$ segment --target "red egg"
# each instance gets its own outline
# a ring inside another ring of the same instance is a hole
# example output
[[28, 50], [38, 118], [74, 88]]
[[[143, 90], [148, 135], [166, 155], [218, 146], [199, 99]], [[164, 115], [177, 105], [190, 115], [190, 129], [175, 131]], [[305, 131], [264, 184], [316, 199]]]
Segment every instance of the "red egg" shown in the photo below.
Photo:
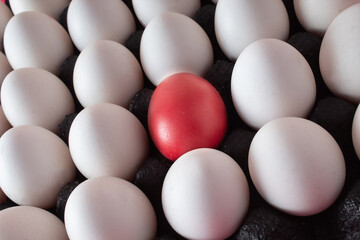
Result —
[[227, 118], [226, 109], [221, 97], [215, 88], [207, 81], [199, 76], [189, 73], [178, 73], [168, 77], [158, 85], [151, 98], [148, 113], [148, 124], [151, 137], [155, 145], [162, 154], [167, 158], [174, 161], [183, 154], [191, 150], [198, 148], [216, 148], [222, 140], [226, 132], [227, 126]]

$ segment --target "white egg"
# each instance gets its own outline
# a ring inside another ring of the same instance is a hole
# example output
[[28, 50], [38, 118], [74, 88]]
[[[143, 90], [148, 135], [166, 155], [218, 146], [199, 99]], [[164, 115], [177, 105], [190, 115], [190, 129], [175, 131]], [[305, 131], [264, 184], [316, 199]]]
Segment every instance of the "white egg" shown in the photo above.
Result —
[[156, 234], [157, 222], [155, 212], [150, 202], [142, 191], [128, 181], [119, 178], [111, 177], [100, 177], [87, 180], [79, 185], [75, 189], [71, 194], [66, 204], [65, 211], [65, 226], [70, 239], [84, 239], [88, 240], [105, 239], [154, 239]]
[[27, 11], [36, 11], [44, 13], [56, 19], [58, 19], [61, 14], [64, 10], [69, 4], [71, 0], [53, 0], [49, 1], [39, 0], [9, 0], [9, 2], [11, 9], [14, 14], [16, 14]]
[[321, 46], [319, 60], [321, 74], [326, 85], [337, 97], [342, 98], [348, 101], [356, 103], [360, 103], [360, 77], [360, 70], [358, 63], [360, 60], [360, 4], [355, 4], [342, 12], [332, 21], [325, 34]]
[[129, 180], [133, 179], [138, 169], [148, 155], [148, 139], [146, 131], [138, 119], [130, 112], [126, 109], [117, 105], [108, 103], [101, 103], [87, 107], [78, 114], [72, 123], [69, 134], [69, 146], [72, 157], [75, 164], [79, 170], [85, 177], [90, 178], [101, 176], [114, 176]]
[[240, 54], [250, 43], [263, 38], [275, 38], [285, 40], [288, 38], [289, 30], [289, 20], [287, 11], [282, 0], [222, 0], [217, 3], [215, 15], [215, 31], [217, 40], [224, 53], [230, 60], [235, 61]]
[[[13, 70], [8, 61], [6, 57], [3, 53], [0, 52], [0, 88], [6, 76]], [[1, 95], [1, 91], [0, 93]]]
[[29, 205], [47, 209], [55, 206], [58, 194], [65, 184], [71, 181], [75, 178], [76, 169], [70, 155], [67, 145], [55, 134], [43, 128], [32, 125], [27, 125], [12, 128], [3, 134], [0, 140], [0, 185], [5, 194], [13, 201], [19, 205]]
[[203, 29], [192, 19], [182, 14], [170, 12], [165, 12], [152, 19], [145, 29], [142, 36], [140, 46], [140, 56], [143, 69], [150, 81], [156, 86], [167, 77], [173, 74], [181, 72], [187, 72], [202, 76], [209, 70], [213, 63], [213, 49], [209, 38]]
[[352, 140], [354, 148], [359, 159], [360, 159], [360, 107], [359, 107], [360, 105], [358, 105], [353, 119], [352, 128]]
[[68, 238], [65, 228], [64, 223], [53, 214], [45, 210], [39, 208], [28, 206], [14, 206], [0, 211], [0, 239], [16, 239], [39, 240], [46, 240], [50, 239], [55, 240], [67, 240]]
[[164, 12], [175, 12], [183, 14], [190, 17], [193, 17], [198, 9], [200, 9], [201, 5], [201, 0], [184, 0], [180, 1], [176, 0], [132, 0], [133, 7], [136, 15], [143, 26], [146, 26], [154, 16], [156, 16]]
[[304, 57], [293, 47], [287, 43], [276, 39], [261, 39], [249, 45], [241, 54], [237, 60], [234, 67], [231, 79], [231, 94], [236, 111], [246, 124], [255, 129], [259, 128], [266, 123], [274, 119], [287, 116], [302, 117], [306, 117], [312, 109], [316, 98], [316, 86], [314, 76], [308, 63]]
[[324, 35], [329, 25], [337, 15], [350, 6], [360, 2], [360, 0], [315, 0], [294, 0], [294, 7], [296, 15], [300, 23], [306, 31], [322, 36]]
[[252, 180], [257, 190], [264, 199], [274, 207], [289, 214], [300, 216], [307, 216], [316, 214], [323, 211], [333, 204], [341, 192], [345, 181], [346, 171], [344, 157], [340, 148], [334, 138], [324, 129], [320, 126], [306, 119], [289, 117], [274, 120], [266, 124], [257, 132], [250, 145], [248, 161], [250, 174]]
[[27, 125], [27, 124], [38, 125], [56, 133], [58, 132], [58, 126], [64, 119], [66, 115], [74, 113], [75, 109], [75, 106], [73, 98], [69, 90], [61, 80], [53, 74], [44, 70], [36, 68], [22, 68], [13, 71], [6, 76], [1, 88], [1, 103], [6, 117], [12, 126]]
[[[4, 32], [6, 26], [8, 22], [11, 18], [13, 15], [12, 13], [5, 3], [4, 3], [0, 1], [0, 42], [3, 38]], [[4, 49], [3, 48], [2, 44], [0, 44], [0, 50]]]
[[4, 48], [10, 65], [15, 69], [27, 67], [35, 67], [44, 69], [55, 74], [59, 74], [60, 67], [66, 58], [73, 54], [73, 46], [70, 37], [62, 26], [54, 19], [40, 12], [24, 12], [16, 15], [8, 22], [4, 35]]
[[175, 161], [167, 173], [163, 184], [162, 193], [162, 205], [166, 218], [174, 230], [187, 239], [224, 239], [232, 235], [240, 226], [247, 213], [249, 204], [249, 187], [245, 176], [241, 168], [231, 157], [220, 151], [214, 149], [204, 148], [200, 148], [186, 153]]
[[9, 129], [12, 127], [8, 120], [7, 119], [3, 111], [3, 109], [1, 105], [0, 106], [0, 137]]
[[93, 0], [72, 0], [69, 6], [67, 16], [67, 24], [70, 35], [76, 47], [81, 51], [89, 44], [101, 40], [111, 40], [123, 43], [127, 40], [131, 33], [135, 32], [136, 28], [134, 17], [124, 2], [119, 0], [109, 0], [105, 1]]
[[101, 40], [89, 45], [80, 53], [75, 65], [73, 77], [74, 89], [79, 102], [85, 107], [95, 104], [104, 102], [113, 103], [128, 108], [130, 102], [137, 92], [143, 88], [143, 73], [140, 64], [132, 53], [125, 47], [117, 42], [106, 40]]

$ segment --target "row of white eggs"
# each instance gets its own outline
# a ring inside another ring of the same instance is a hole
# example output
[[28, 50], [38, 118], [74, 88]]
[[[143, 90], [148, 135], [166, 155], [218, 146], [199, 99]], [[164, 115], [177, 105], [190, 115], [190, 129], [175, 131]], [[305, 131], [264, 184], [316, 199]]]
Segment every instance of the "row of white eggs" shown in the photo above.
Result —
[[[339, 170], [339, 178], [336, 178], [339, 180], [337, 184], [334, 185], [339, 186], [343, 185], [341, 183], [343, 176], [342, 178], [342, 174], [343, 166], [337, 167], [339, 166], [335, 166], [336, 168], [338, 172]], [[335, 151], [337, 151], [337, 150], [336, 146], [335, 148], [333, 146], [335, 145], [331, 145], [330, 149], [335, 149]], [[337, 187], [334, 191], [333, 195], [332, 197], [336, 195], [336, 191], [338, 191], [338, 189]], [[340, 157], [336, 160], [341, 166], [341, 162], [340, 160], [340, 164], [338, 160], [342, 158]], [[331, 154], [335, 156], [339, 156], [339, 155], [338, 151], [336, 154]], [[281, 43], [276, 43], [274, 42], [278, 42], [277, 41], [271, 40], [272, 41], [275, 43], [274, 44], [279, 44]], [[259, 145], [263, 145], [265, 144], [259, 143]], [[333, 172], [331, 170], [333, 169], [330, 169], [329, 172]], [[182, 226], [185, 226], [183, 225], [184, 223], [182, 222]], [[179, 161], [179, 165], [181, 162], [182, 161]], [[271, 41], [267, 42], [267, 44], [270, 44], [268, 43]], [[331, 202], [332, 198], [331, 200], [327, 200]], [[253, 151], [256, 152], [260, 152], [258, 151]], [[306, 152], [304, 151], [299, 151], [302, 152]], [[326, 158], [321, 158], [324, 159], [328, 159]], [[267, 138], [269, 137], [265, 137], [263, 138]], [[282, 126], [284, 125], [282, 124], [281, 124]], [[244, 196], [244, 194], [241, 195]], [[281, 207], [282, 206], [278, 207], [281, 208]], [[296, 167], [296, 162], [295, 165]], [[281, 182], [280, 179], [279, 181]], [[323, 205], [324, 206], [327, 204]], [[105, 225], [104, 228], [105, 230]], [[170, 13], [169, 15], [171, 15]], [[292, 51], [291, 49], [290, 51]], [[286, 50], [285, 52], [287, 52]], [[311, 93], [310, 95], [312, 95]], [[332, 142], [331, 144], [333, 144]], [[326, 152], [325, 150], [324, 152]], [[264, 154], [266, 154], [265, 152]], [[333, 164], [335, 165], [335, 163]], [[276, 196], [278, 196], [277, 194]], [[187, 206], [189, 206], [188, 204]], [[294, 211], [296, 211], [295, 209]], [[183, 221], [185, 221], [184, 219]], [[154, 226], [153, 224], [152, 226]], [[89, 230], [88, 228], [87, 230]], [[331, 143], [331, 140], [330, 141]]]

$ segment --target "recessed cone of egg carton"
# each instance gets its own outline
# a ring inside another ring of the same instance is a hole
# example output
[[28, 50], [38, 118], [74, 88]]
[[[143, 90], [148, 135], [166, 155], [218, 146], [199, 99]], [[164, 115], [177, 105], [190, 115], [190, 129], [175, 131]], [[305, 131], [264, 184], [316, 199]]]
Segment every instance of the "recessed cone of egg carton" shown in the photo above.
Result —
[[0, 83], [0, 239], [275, 239], [359, 239], [360, 232], [360, 111], [356, 109], [360, 101], [360, 0], [345, 1], [341, 0], [200, 0], [63, 0], [51, 1], [29, 0], [0, 1]]

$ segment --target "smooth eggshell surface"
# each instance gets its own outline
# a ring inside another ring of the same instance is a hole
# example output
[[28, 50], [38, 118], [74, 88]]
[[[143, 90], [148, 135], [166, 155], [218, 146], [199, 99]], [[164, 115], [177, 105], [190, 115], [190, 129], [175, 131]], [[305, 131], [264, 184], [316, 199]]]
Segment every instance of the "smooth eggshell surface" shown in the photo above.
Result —
[[167, 77], [173, 74], [181, 72], [189, 72], [201, 76], [205, 74], [213, 64], [213, 49], [209, 38], [203, 29], [192, 19], [182, 14], [170, 12], [166, 12], [154, 17], [147, 26], [144, 31], [141, 39], [140, 48], [140, 53], [141, 63], [145, 73], [151, 82], [156, 86]]
[[360, 0], [316, 0], [318, 1], [310, 0], [294, 0], [294, 7], [296, 15], [299, 21], [306, 31], [312, 33], [322, 36], [324, 35], [329, 25], [337, 15], [350, 6], [360, 2]]
[[[6, 3], [0, 2], [0, 40], [4, 39], [3, 38], [4, 33], [6, 25], [13, 15], [13, 14], [9, 8], [4, 4]], [[0, 44], [0, 50], [4, 49], [3, 48], [2, 44]]]
[[57, 217], [49, 212], [39, 208], [28, 206], [17, 206], [15, 207], [11, 207], [0, 211], [0, 239], [15, 239], [38, 240], [67, 240], [68, 238], [65, 228], [64, 223], [60, 221]]
[[24, 12], [16, 15], [9, 21], [4, 34], [4, 48], [10, 65], [15, 69], [27, 67], [32, 67], [41, 68], [56, 74], [60, 72], [60, 67], [66, 58], [73, 54], [73, 45], [69, 36], [65, 30], [57, 21], [45, 14], [38, 12]]
[[220, 95], [214, 87], [206, 80], [196, 75], [188, 73], [179, 73], [170, 76], [159, 84], [155, 90], [151, 98], [148, 111], [148, 119], [149, 131], [155, 145], [160, 152], [167, 158], [174, 161], [183, 154], [196, 148], [215, 148], [219, 145], [226, 133], [227, 127], [227, 115], [224, 103]]
[[353, 119], [352, 130], [352, 139], [354, 148], [359, 159], [360, 159], [360, 109], [359, 104], [358, 106]]
[[360, 4], [355, 4], [342, 12], [333, 20], [325, 34], [321, 45], [319, 59], [321, 74], [326, 85], [330, 90], [333, 93], [338, 97], [354, 103], [360, 103], [360, 77], [360, 69], [358, 63], [360, 59]]
[[90, 106], [81, 111], [74, 120], [71, 126], [69, 134], [69, 145], [70, 151], [76, 166], [85, 177], [90, 178], [101, 176], [113, 176], [131, 180], [135, 177], [136, 172], [148, 155], [148, 139], [146, 131], [138, 119], [130, 112], [126, 109], [117, 105], [106, 103], [101, 103]]
[[4, 114], [1, 104], [0, 106], [0, 137], [9, 129], [12, 127], [11, 125]]
[[116, 104], [127, 108], [130, 104], [130, 102], [137, 92], [143, 88], [143, 73], [140, 64], [132, 53], [125, 47], [117, 42], [106, 40], [101, 40], [93, 44], [88, 45], [80, 54], [75, 64], [73, 77], [74, 89], [79, 102], [85, 107], [98, 103], [106, 102]]
[[67, 202], [65, 209], [65, 225], [70, 239], [76, 240], [81, 239], [93, 240], [100, 239], [154, 239], [156, 234], [157, 222], [155, 212], [150, 202], [142, 191], [128, 181], [119, 178], [111, 177], [100, 177], [88, 180], [80, 184], [71, 194]]
[[188, 239], [224, 239], [230, 236], [238, 229], [244, 218], [248, 210], [249, 202], [249, 187], [245, 176], [242, 170], [236, 162], [230, 157], [224, 153], [215, 149], [201, 148], [189, 152], [181, 156], [171, 167], [167, 173], [164, 182], [162, 192], [162, 204], [165, 215], [172, 228], [179, 234]]
[[81, 51], [89, 44], [101, 40], [111, 40], [123, 43], [127, 40], [131, 33], [135, 32], [136, 28], [135, 21], [133, 16], [129, 9], [123, 1], [115, 0], [100, 1], [98, 0], [72, 0], [69, 6], [67, 16], [67, 24], [70, 35], [76, 47]]
[[[5, 78], [8, 74], [9, 73], [13, 70], [8, 61], [5, 55], [1, 52], [0, 53], [0, 88]], [[1, 95], [1, 91], [0, 93]]]
[[266, 123], [274, 119], [287, 116], [302, 117], [306, 117], [311, 111], [315, 101], [316, 95], [316, 86], [314, 76], [308, 63], [304, 57], [293, 47], [287, 43], [276, 39], [263, 39], [250, 44], [241, 54], [235, 64], [232, 75], [231, 82], [231, 91], [232, 97], [236, 110], [245, 123], [256, 130]]
[[256, 134], [250, 146], [248, 160], [250, 175], [253, 182], [260, 195], [271, 205], [289, 214], [300, 216], [307, 216], [316, 214], [322, 212], [335, 202], [343, 187], [346, 173], [344, 157], [340, 148], [332, 136], [324, 129], [315, 123], [305, 119], [289, 117], [277, 119], [270, 122], [263, 126]]
[[71, 0], [53, 0], [49, 1], [39, 0], [9, 0], [10, 6], [13, 13], [16, 14], [27, 11], [36, 11], [44, 13], [56, 19], [58, 19], [61, 14], [64, 10], [69, 4]]
[[215, 15], [215, 31], [217, 40], [221, 48], [225, 54], [230, 60], [235, 61], [243, 50], [251, 43], [262, 38], [275, 38], [283, 40], [287, 39], [289, 32], [289, 20], [287, 11], [282, 0], [222, 0], [217, 3]]
[[51, 73], [41, 69], [35, 68], [22, 68], [13, 71], [6, 76], [1, 88], [1, 101], [4, 113], [12, 126], [15, 126], [31, 124], [40, 126], [54, 132], [58, 132], [58, 125], [62, 122], [66, 115], [73, 113], [75, 110], [74, 100], [70, 92], [64, 83], [57, 77]]
[[74, 180], [76, 169], [72, 160], [67, 146], [58, 136], [43, 128], [32, 125], [26, 125], [12, 128], [3, 134], [0, 140], [0, 167], [1, 171], [0, 178], [0, 186], [7, 196], [13, 201], [19, 205], [29, 205], [47, 209], [55, 206], [58, 194], [62, 188], [67, 183]]
[[193, 17], [198, 9], [200, 9], [201, 5], [201, 0], [184, 0], [180, 1], [176, 0], [132, 0], [133, 7], [136, 14], [143, 26], [146, 26], [154, 16], [156, 16], [164, 12], [175, 12], [183, 14], [190, 17]]

